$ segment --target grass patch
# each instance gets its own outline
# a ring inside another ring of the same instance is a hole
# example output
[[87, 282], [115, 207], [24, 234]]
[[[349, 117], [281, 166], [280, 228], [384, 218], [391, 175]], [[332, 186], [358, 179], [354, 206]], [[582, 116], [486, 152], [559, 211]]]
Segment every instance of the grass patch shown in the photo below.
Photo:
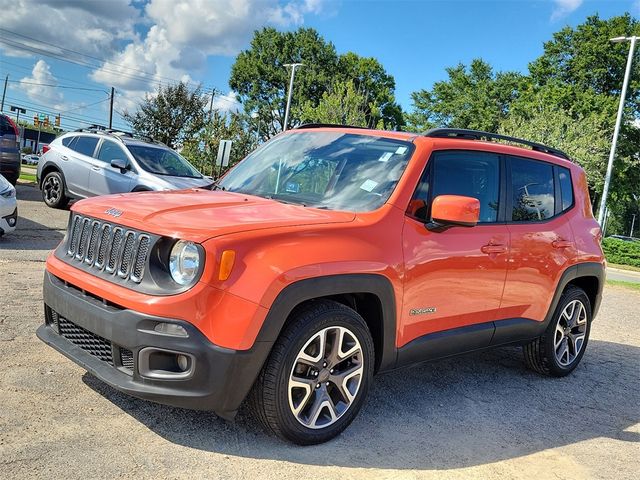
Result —
[[631, 289], [640, 292], [640, 283], [626, 282], [627, 281], [611, 280], [607, 279], [606, 282], [607, 284], [615, 286], [619, 286]]
[[607, 266], [608, 267], [624, 270], [631, 271], [640, 272], [640, 267], [634, 267], [636, 266], [618, 264], [612, 263], [608, 263]]
[[26, 182], [32, 183], [36, 183], [36, 176], [37, 175], [28, 173], [22, 172], [21, 173], [19, 179]]

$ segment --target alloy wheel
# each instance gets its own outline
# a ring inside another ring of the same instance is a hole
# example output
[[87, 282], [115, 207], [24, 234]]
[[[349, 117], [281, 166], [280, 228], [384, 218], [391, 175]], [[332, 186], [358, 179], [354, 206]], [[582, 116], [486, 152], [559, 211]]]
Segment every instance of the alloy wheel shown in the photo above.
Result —
[[289, 377], [288, 388], [289, 407], [296, 419], [304, 426], [313, 429], [321, 429], [333, 424], [349, 409], [357, 395], [363, 379], [364, 365], [361, 345], [354, 333], [342, 326], [332, 326], [315, 333], [305, 344], [298, 353]]
[[583, 348], [585, 342], [587, 327], [587, 312], [585, 307], [581, 300], [573, 300], [565, 306], [557, 323], [554, 336], [554, 343], [555, 357], [558, 363], [564, 367], [568, 366], [574, 362]]
[[43, 186], [43, 190], [46, 202], [51, 204], [55, 204], [60, 198], [62, 191], [60, 179], [54, 175], [49, 175], [45, 180]]

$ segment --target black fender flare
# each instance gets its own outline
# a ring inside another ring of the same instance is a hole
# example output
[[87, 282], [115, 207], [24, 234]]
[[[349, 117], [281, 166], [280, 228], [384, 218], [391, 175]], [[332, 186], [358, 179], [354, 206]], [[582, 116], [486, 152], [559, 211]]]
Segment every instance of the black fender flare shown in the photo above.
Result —
[[296, 306], [303, 302], [317, 298], [343, 294], [366, 293], [375, 295], [380, 303], [382, 318], [381, 332], [382, 337], [381, 341], [382, 349], [380, 353], [377, 371], [383, 371], [393, 369], [397, 359], [396, 336], [396, 302], [394, 290], [389, 279], [379, 274], [366, 274], [343, 274], [317, 277], [301, 280], [293, 283], [282, 289], [273, 302], [258, 334], [256, 342], [268, 342], [272, 343], [276, 341], [290, 314]]
[[40, 178], [38, 178], [38, 186], [41, 190], [42, 186], [42, 183], [46, 174], [45, 172], [52, 167], [62, 176], [63, 181], [65, 188], [65, 194], [66, 192], [66, 179], [64, 174], [61, 168], [55, 163], [49, 160], [43, 166], [41, 170], [42, 174]]
[[570, 266], [563, 273], [559, 281], [547, 314], [543, 322], [545, 330], [551, 321], [558, 304], [561, 296], [568, 284], [574, 280], [584, 277], [595, 277], [598, 281], [598, 287], [592, 307], [592, 318], [595, 318], [601, 303], [602, 293], [605, 281], [606, 274], [604, 265], [596, 262], [585, 262]]

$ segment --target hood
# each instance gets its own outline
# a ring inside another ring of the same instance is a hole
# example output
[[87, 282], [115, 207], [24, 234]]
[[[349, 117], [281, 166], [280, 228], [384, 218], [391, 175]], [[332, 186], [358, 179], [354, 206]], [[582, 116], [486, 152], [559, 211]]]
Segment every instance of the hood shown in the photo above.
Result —
[[201, 243], [213, 237], [234, 233], [253, 230], [280, 227], [334, 223], [346, 223], [354, 220], [355, 214], [351, 212], [323, 210], [289, 204], [250, 195], [229, 192], [193, 189], [176, 191], [130, 193], [95, 197], [79, 201], [73, 205], [72, 210], [84, 214], [137, 229], [165, 236], [190, 240]]

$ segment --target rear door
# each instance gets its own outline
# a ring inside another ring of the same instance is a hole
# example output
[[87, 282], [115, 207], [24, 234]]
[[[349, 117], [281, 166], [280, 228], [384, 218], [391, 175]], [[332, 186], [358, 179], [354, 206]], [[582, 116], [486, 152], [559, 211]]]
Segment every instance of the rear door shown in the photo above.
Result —
[[60, 166], [63, 170], [67, 187], [72, 194], [83, 197], [92, 196], [89, 186], [89, 178], [91, 169], [93, 166], [93, 158], [99, 139], [97, 136], [84, 135], [78, 135], [75, 139], [70, 141], [68, 145], [67, 151], [62, 151], [60, 157], [62, 161]]
[[[507, 158], [508, 224], [511, 240], [511, 251], [503, 300], [503, 308], [509, 318], [542, 321], [546, 315], [562, 272], [569, 266], [576, 253], [573, 232], [569, 223], [563, 213], [573, 206], [570, 173], [568, 169], [542, 161], [513, 156]], [[563, 185], [566, 191], [562, 192]]]
[[108, 194], [130, 192], [134, 185], [135, 175], [130, 169], [123, 172], [119, 169], [111, 166], [111, 161], [117, 159], [123, 160], [129, 163], [129, 160], [123, 148], [117, 142], [104, 138], [101, 142], [90, 173], [90, 189], [93, 195], [104, 195]]

